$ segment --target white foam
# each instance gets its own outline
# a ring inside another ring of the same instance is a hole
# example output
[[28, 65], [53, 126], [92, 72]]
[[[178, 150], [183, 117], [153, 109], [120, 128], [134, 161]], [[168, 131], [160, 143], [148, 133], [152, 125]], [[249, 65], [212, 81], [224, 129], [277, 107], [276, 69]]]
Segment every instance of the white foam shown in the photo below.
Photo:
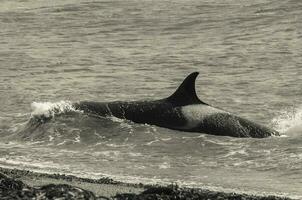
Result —
[[281, 112], [280, 115], [273, 119], [272, 122], [276, 130], [277, 130], [282, 133], [286, 133], [286, 134], [291, 132], [301, 132], [302, 130], [302, 105], [301, 107], [295, 108], [289, 108]]
[[75, 144], [76, 143], [80, 143], [81, 142], [81, 138], [80, 135], [77, 135], [74, 139]]
[[241, 155], [248, 156], [248, 154], [245, 149], [241, 149], [237, 150], [234, 150], [227, 153], [226, 155], [222, 156], [223, 157], [231, 157], [237, 155]]
[[125, 119], [118, 118], [114, 116], [109, 116], [108, 118], [114, 122], [122, 123], [125, 122]]
[[155, 139], [155, 140], [148, 142], [144, 145], [148, 145], [147, 146], [154, 144], [153, 143], [161, 141], [159, 139]]
[[40, 117], [51, 118], [55, 116], [55, 114], [60, 114], [72, 111], [75, 111], [75, 109], [70, 101], [60, 101], [58, 102], [53, 103], [51, 102], [33, 102], [31, 105], [32, 113], [31, 111], [31, 116], [34, 117]]
[[49, 136], [49, 140], [50, 142], [54, 140], [54, 137], [50, 135]]
[[167, 169], [171, 168], [171, 167], [170, 163], [166, 162], [161, 163], [158, 167], [160, 168], [158, 169]]
[[29, 158], [25, 157], [16, 157], [12, 158], [8, 157], [0, 158], [0, 160], [1, 166], [4, 162], [5, 165], [11, 165], [19, 167], [32, 167], [42, 169], [48, 168], [49, 169], [64, 169], [64, 166], [61, 165], [53, 162], [51, 161], [45, 161], [33, 162], [33, 160]]

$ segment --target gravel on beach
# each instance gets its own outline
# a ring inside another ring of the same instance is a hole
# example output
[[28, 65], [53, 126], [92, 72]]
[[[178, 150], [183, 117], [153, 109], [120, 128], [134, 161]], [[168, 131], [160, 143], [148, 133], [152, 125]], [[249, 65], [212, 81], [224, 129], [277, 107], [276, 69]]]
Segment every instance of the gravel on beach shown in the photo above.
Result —
[[66, 175], [38, 173], [24, 170], [0, 168], [0, 199], [66, 199], [85, 199], [89, 200], [100, 199], [129, 200], [145, 200], [149, 199], [162, 200], [186, 200], [190, 199], [211, 200], [289, 200], [291, 198], [274, 196], [260, 196], [243, 194], [219, 192], [196, 188], [182, 188], [176, 185], [163, 186], [155, 185], [133, 184], [123, 183], [107, 178], [99, 179], [95, 180]]

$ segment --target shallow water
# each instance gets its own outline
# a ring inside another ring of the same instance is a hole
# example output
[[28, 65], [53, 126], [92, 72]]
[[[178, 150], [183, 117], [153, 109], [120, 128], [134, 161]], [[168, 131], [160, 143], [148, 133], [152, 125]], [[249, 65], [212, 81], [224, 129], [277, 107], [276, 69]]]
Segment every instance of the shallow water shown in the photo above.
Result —
[[[233, 0], [227, 1], [89, 1], [73, 0], [45, 2], [41, 1], [7, 1], [1, 1], [0, 14], [0, 149], [0, 166], [47, 172], [74, 174], [79, 176], [97, 178], [105, 175], [128, 182], [168, 183], [175, 182], [182, 185], [205, 187], [227, 191], [243, 191], [251, 193], [276, 194], [302, 198], [302, 121], [301, 86], [302, 82], [301, 1], [237, 1]], [[207, 103], [281, 131], [284, 136], [261, 139], [220, 137], [196, 133], [186, 133], [148, 125], [141, 125], [113, 118], [93, 118], [72, 110], [69, 103], [83, 100], [100, 101], [157, 99], [166, 97], [173, 93], [184, 77], [194, 71], [200, 71], [196, 86], [199, 97]], [[54, 118], [44, 123], [36, 122], [36, 116], [54, 114]]]

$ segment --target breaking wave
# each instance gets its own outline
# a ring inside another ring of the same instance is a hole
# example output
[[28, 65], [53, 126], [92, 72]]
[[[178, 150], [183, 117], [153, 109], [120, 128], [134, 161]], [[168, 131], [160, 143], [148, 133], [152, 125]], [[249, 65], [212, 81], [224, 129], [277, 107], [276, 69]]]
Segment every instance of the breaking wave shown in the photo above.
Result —
[[302, 130], [302, 106], [298, 107], [291, 107], [284, 110], [280, 112], [280, 114], [272, 120], [272, 122], [274, 125], [275, 129], [279, 130], [278, 131], [287, 135], [299, 134]]
[[53, 103], [51, 102], [34, 102], [31, 104], [31, 108], [32, 112], [31, 113], [31, 117], [40, 121], [43, 122], [55, 117], [55, 115], [65, 114], [70, 112], [74, 112], [78, 111], [73, 107], [73, 104], [69, 101], [61, 101]]

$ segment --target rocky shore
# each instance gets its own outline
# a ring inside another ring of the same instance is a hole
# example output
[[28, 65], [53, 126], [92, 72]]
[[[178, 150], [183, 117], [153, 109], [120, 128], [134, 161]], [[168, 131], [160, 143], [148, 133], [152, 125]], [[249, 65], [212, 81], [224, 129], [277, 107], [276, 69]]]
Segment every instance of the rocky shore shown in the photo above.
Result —
[[181, 188], [176, 185], [165, 186], [136, 184], [129, 184], [120, 182], [107, 178], [98, 179], [96, 180], [56, 174], [47, 174], [21, 170], [13, 169], [0, 168], [0, 199], [37, 199], [41, 200], [48, 199], [83, 199], [87, 200], [102, 199], [127, 200], [144, 200], [148, 199], [163, 200], [186, 200], [190, 199], [211, 200], [289, 200], [291, 198], [274, 196], [258, 196], [245, 194], [227, 193], [194, 188]]

